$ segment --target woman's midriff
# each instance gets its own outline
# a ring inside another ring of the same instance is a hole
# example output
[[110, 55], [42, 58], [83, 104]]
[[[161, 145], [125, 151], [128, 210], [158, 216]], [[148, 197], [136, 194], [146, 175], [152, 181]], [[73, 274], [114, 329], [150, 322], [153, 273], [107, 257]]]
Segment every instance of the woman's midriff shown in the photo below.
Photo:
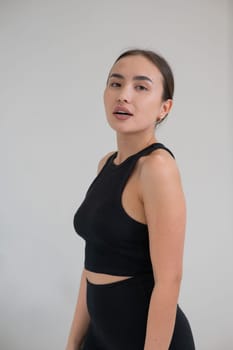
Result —
[[85, 269], [86, 277], [91, 283], [96, 284], [106, 284], [123, 280], [133, 277], [134, 276], [119, 276], [106, 274], [93, 272]]

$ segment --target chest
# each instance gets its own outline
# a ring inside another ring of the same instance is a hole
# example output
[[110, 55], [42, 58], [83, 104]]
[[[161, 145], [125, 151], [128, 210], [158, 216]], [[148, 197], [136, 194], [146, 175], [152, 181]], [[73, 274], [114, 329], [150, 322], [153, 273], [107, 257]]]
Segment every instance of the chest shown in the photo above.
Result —
[[97, 177], [90, 186], [82, 203], [75, 214], [74, 225], [77, 233], [85, 239], [98, 241], [99, 240], [109, 243], [124, 244], [135, 242], [136, 244], [147, 239], [147, 226], [143, 223], [144, 215], [142, 204], [139, 198], [138, 189], [138, 172], [135, 171], [130, 174], [123, 172], [106, 172]]

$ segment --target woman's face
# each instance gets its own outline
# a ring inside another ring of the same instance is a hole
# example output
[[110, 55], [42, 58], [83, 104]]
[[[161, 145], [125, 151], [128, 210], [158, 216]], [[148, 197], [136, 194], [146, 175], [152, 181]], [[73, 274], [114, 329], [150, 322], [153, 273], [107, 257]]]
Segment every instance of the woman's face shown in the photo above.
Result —
[[145, 130], [149, 128], [154, 130], [154, 126], [157, 119], [162, 118], [168, 113], [172, 105], [172, 100], [162, 101], [163, 87], [163, 78], [157, 67], [145, 57], [139, 55], [124, 57], [114, 64], [110, 72], [104, 94], [104, 102], [107, 119], [109, 124], [115, 131], [124, 132], [135, 132]]

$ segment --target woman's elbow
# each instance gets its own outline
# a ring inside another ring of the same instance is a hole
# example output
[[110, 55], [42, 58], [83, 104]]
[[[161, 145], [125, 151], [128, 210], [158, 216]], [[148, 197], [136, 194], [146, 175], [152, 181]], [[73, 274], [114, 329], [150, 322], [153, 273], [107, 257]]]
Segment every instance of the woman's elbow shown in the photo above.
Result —
[[173, 273], [168, 276], [164, 277], [165, 276], [157, 278], [155, 282], [155, 286], [163, 288], [165, 288], [168, 290], [174, 289], [178, 289], [179, 290], [182, 280], [182, 271], [178, 271], [174, 273]]

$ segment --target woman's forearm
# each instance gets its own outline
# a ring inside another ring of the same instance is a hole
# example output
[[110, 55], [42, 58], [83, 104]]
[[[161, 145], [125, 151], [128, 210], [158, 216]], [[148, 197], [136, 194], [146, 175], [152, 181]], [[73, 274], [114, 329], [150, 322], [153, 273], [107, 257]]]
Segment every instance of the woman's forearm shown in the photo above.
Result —
[[171, 283], [161, 284], [156, 285], [153, 290], [151, 296], [149, 309], [148, 314], [146, 334], [144, 348], [144, 350], [168, 350], [171, 340], [173, 334], [176, 316], [177, 307], [177, 303], [179, 292], [180, 282], [175, 281]]
[[80, 347], [87, 331], [90, 321], [90, 317], [87, 309], [86, 298], [86, 277], [85, 270], [83, 270], [81, 277], [79, 290], [77, 302], [71, 327], [70, 332], [67, 343], [66, 350], [79, 350]]

